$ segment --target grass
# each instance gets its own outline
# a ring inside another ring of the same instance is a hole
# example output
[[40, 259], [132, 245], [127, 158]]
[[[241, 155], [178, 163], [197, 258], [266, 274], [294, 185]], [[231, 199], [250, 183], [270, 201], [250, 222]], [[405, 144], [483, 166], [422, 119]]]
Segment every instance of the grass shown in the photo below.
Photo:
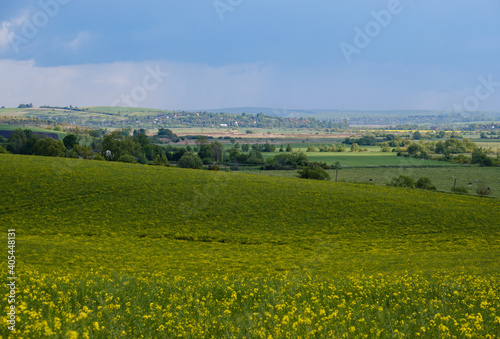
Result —
[[[180, 337], [192, 338], [229, 337], [372, 337], [416, 337], [442, 337], [447, 335], [479, 337], [499, 333], [500, 323], [496, 311], [500, 306], [500, 224], [491, 221], [498, 220], [500, 203], [493, 199], [347, 183], [338, 183], [69, 159], [0, 154], [0, 193], [3, 200], [0, 206], [0, 223], [16, 230], [16, 265], [19, 277], [18, 335], [30, 338], [86, 337], [90, 338]], [[7, 337], [7, 325], [2, 324], [0, 335]], [[8, 305], [4, 296], [0, 306], [4, 311]]]
[[[365, 167], [368, 166], [396, 166], [400, 167], [409, 166], [435, 166], [454, 167], [456, 164], [431, 160], [425, 160], [406, 157], [399, 157], [394, 153], [370, 151], [368, 152], [305, 152], [310, 161], [324, 162], [329, 165], [333, 165], [338, 161], [343, 166]], [[280, 152], [274, 152], [272, 153], [262, 153], [265, 159], [273, 157]]]
[[[380, 185], [384, 186], [391, 181], [393, 177], [401, 175], [407, 175], [417, 180], [421, 177], [428, 177], [436, 187], [438, 191], [447, 192], [451, 192], [455, 177], [457, 180], [457, 186], [461, 186], [467, 188], [469, 194], [476, 195], [476, 190], [478, 186], [477, 180], [479, 180], [489, 187], [491, 192], [491, 197], [500, 198], [500, 175], [498, 167], [485, 167], [473, 166], [455, 165], [453, 166], [429, 167], [413, 167], [409, 166], [405, 167], [355, 167], [343, 168], [339, 171], [338, 178], [339, 181], [356, 183]], [[257, 174], [271, 176], [297, 178], [297, 171], [260, 171], [242, 170], [235, 173]], [[333, 180], [335, 180], [335, 170], [327, 170]]]

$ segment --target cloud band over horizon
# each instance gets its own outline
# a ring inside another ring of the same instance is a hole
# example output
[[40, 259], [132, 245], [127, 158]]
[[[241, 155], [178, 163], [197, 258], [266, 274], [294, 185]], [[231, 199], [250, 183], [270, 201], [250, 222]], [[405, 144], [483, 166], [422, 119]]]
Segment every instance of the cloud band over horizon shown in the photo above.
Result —
[[[500, 111], [500, 13], [500, 4], [492, 0], [481, 0], [474, 3], [446, 0], [438, 3], [430, 1], [390, 0], [359, 4], [322, 0], [313, 4], [304, 0], [267, 2], [262, 0], [246, 1], [209, 0], [195, 6], [185, 3], [167, 3], [157, 0], [143, 4], [113, 0], [105, 3], [91, 0], [85, 3], [69, 0], [29, 0], [22, 3], [4, 3], [0, 21], [0, 105], [13, 106], [28, 102], [38, 105], [108, 106], [113, 105], [185, 110], [251, 106], [256, 107], [361, 110], [383, 110], [406, 109], [447, 110], [457, 107], [467, 110]], [[160, 79], [150, 72], [162, 74]]]

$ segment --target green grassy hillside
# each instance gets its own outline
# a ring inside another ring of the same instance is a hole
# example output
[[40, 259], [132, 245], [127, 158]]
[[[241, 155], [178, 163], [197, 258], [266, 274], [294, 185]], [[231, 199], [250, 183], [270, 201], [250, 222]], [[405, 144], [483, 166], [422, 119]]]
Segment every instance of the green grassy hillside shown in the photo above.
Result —
[[[419, 335], [430, 337], [462, 336], [466, 333], [476, 337], [500, 333], [500, 289], [498, 281], [500, 274], [500, 202], [493, 199], [356, 184], [326, 182], [70, 159], [5, 155], [0, 153], [0, 223], [4, 229], [16, 229], [16, 273], [19, 277], [17, 334], [29, 338], [85, 337], [90, 338], [184, 337], [193, 338], [343, 337], [415, 337]], [[5, 296], [0, 306], [5, 311], [9, 306]], [[0, 334], [7, 337], [7, 326], [4, 322]]]
[[[64, 253], [56, 265], [63, 267], [71, 262], [85, 267], [108, 261], [114, 269], [123, 269], [114, 258], [121, 249], [117, 244], [123, 241], [133, 246], [154, 248], [156, 243], [161, 253], [163, 244], [176, 244], [167, 251], [193, 245], [193, 255], [198, 256], [199, 251], [215, 251], [219, 248], [234, 247], [227, 263], [208, 260], [207, 270], [214, 266], [223, 271], [236, 267], [252, 271], [256, 267], [248, 265], [253, 253], [259, 257], [265, 252], [273, 263], [268, 270], [299, 270], [298, 261], [325, 244], [334, 255], [371, 253], [373, 259], [380, 255], [440, 252], [496, 251], [500, 249], [500, 223], [491, 222], [498, 219], [500, 203], [496, 200], [422, 191], [342, 183], [323, 182], [238, 174], [66, 159], [2, 155], [0, 161], [2, 205], [0, 211], [1, 223], [17, 230], [28, 255], [20, 260], [29, 265], [40, 263], [30, 255], [42, 255], [46, 259]], [[148, 271], [154, 263], [165, 269], [182, 267], [177, 262], [197, 265], [185, 257], [166, 262], [158, 255], [158, 263], [153, 257], [143, 269]], [[93, 258], [80, 258], [71, 251], [93, 244], [97, 247], [104, 246], [108, 250], [98, 251]], [[131, 255], [131, 262], [139, 263], [141, 259]], [[282, 259], [274, 262], [275, 255]]]

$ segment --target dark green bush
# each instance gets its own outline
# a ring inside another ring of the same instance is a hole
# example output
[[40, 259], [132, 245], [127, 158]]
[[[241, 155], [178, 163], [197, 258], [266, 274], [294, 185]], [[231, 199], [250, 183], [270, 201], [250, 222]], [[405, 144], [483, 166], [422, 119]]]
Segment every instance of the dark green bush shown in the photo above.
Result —
[[329, 175], [325, 170], [320, 167], [314, 167], [316, 168], [308, 167], [304, 167], [304, 168], [298, 171], [298, 177], [301, 178], [307, 179], [324, 180], [330, 180], [330, 176]]
[[436, 190], [436, 188], [432, 183], [430, 179], [426, 177], [422, 177], [418, 179], [419, 180], [415, 183], [415, 187], [421, 189], [432, 190]]
[[391, 181], [386, 185], [390, 186], [397, 187], [414, 188], [415, 184], [414, 180], [410, 177], [405, 175], [401, 175], [398, 177], [393, 177]]

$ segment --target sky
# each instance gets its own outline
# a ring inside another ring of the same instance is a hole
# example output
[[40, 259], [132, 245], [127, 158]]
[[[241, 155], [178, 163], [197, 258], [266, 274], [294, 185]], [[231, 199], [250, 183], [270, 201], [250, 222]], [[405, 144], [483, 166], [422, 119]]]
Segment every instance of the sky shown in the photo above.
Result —
[[457, 111], [500, 111], [500, 0], [389, 0], [383, 1], [305, 0], [148, 0], [143, 2], [124, 0], [26, 0], [12, 1], [0, 0], [0, 106], [15, 107], [21, 103], [57, 106], [120, 106], [183, 110], [213, 109], [228, 107], [265, 107], [289, 109], [389, 110], [412, 109]]

